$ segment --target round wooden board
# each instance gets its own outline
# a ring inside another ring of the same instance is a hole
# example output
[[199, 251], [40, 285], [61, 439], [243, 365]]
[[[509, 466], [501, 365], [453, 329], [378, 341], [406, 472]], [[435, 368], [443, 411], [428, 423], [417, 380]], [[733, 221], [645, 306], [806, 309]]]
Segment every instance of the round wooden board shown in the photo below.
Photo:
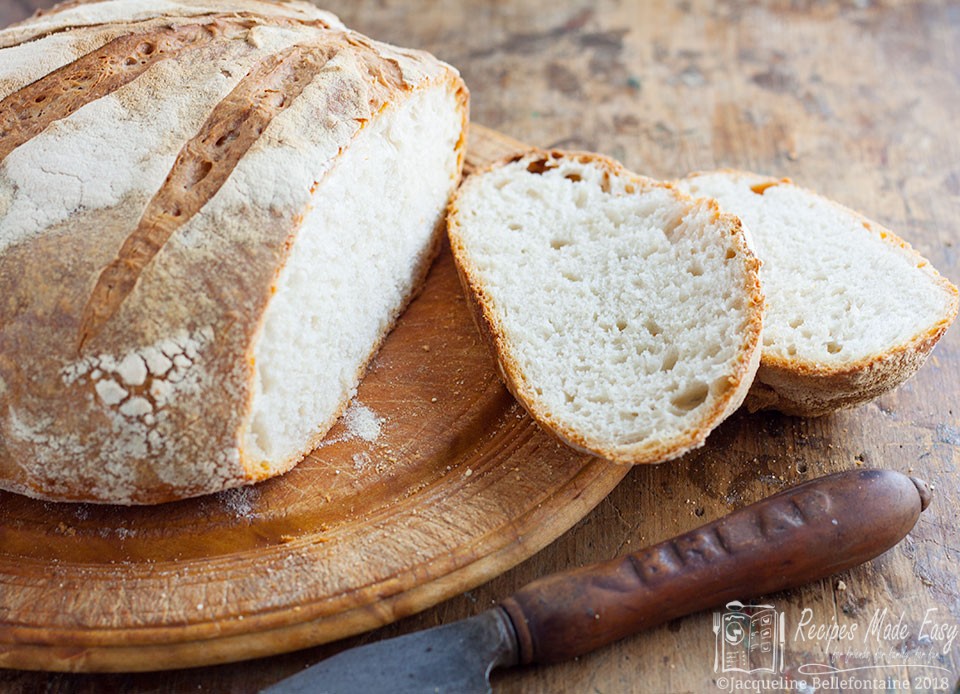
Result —
[[[442, 251], [421, 294], [409, 307], [379, 353], [359, 390], [357, 401], [381, 419], [380, 433], [370, 442], [357, 435], [358, 428], [337, 424], [323, 444], [290, 473], [256, 486], [163, 506], [131, 508], [41, 502], [0, 492], [0, 667], [66, 671], [143, 671], [213, 664], [274, 654], [335, 640], [392, 622], [480, 584], [527, 558], [570, 528], [616, 486], [628, 469], [575, 453], [540, 430], [501, 385], [491, 356], [473, 326], [448, 249]], [[468, 166], [476, 167], [516, 145], [485, 129], [474, 128]]]

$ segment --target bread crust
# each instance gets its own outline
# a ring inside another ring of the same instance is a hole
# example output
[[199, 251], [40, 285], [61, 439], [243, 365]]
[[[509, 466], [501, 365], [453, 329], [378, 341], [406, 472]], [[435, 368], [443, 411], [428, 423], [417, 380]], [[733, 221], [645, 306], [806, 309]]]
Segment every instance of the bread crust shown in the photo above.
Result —
[[733, 169], [722, 169], [717, 172], [694, 172], [684, 180], [691, 180], [710, 173], [723, 173], [737, 180], [746, 179], [764, 187], [783, 184], [790, 185], [829, 203], [839, 214], [852, 217], [893, 252], [908, 256], [912, 264], [927, 275], [934, 286], [944, 293], [946, 310], [938, 319], [903, 342], [890, 345], [887, 349], [854, 361], [840, 364], [826, 364], [797, 357], [787, 358], [765, 351], [755, 381], [744, 403], [751, 412], [770, 409], [790, 415], [809, 417], [823, 416], [840, 409], [858, 406], [892, 390], [911, 377], [922, 365], [958, 314], [958, 290], [907, 242], [888, 229], [856, 211], [796, 184], [788, 178], [775, 178]]
[[[237, 83], [257, 62], [295, 43], [317, 44], [332, 53], [330, 66], [268, 126], [218, 190], [157, 249], [111, 317], [78, 346], [82, 314], [101, 273], [136, 226], [162, 179], [130, 183], [117, 201], [82, 207], [0, 238], [0, 324], [0, 488], [47, 500], [129, 504], [161, 503], [242, 485], [289, 469], [323, 437], [334, 417], [285, 466], [267, 468], [242, 449], [243, 435], [253, 400], [254, 350], [274, 288], [317, 189], [370, 119], [381, 117], [420, 89], [446, 89], [457, 96], [463, 133], [457, 147], [456, 185], [463, 162], [469, 95], [456, 71], [425, 53], [390, 47], [341, 28], [337, 19], [304, 3], [269, 3], [256, 0], [215, 0], [216, 15], [165, 16], [145, 26], [215, 21], [219, 15], [242, 12], [251, 25], [248, 37], [202, 47], [187, 65], [168, 60], [161, 71], [150, 70], [111, 96], [122, 108], [141, 109], [155, 91], [172, 91], [171, 78], [193, 83], [190, 72], [215, 62]], [[159, 174], [170, 170], [179, 148], [195, 134], [216, 103], [186, 96], [177, 99], [177, 119], [159, 142], [155, 155]], [[89, 26], [69, 33], [102, 45], [119, 34], [146, 30], [139, 20]], [[437, 228], [429, 248], [420, 258], [414, 293], [422, 284], [443, 232]], [[39, 136], [72, 148], [71, 129], [56, 125]], [[95, 190], [102, 170], [93, 162], [83, 191], [91, 199], [110, 196]], [[0, 43], [39, 30], [31, 23], [0, 32]], [[384, 332], [358, 370], [358, 380], [388, 331]], [[59, 16], [70, 19], [66, 10], [45, 18], [44, 33]], [[75, 6], [88, 14], [97, 12], [96, 2]], [[213, 84], [221, 99], [229, 88]], [[11, 183], [0, 174], [0, 192]], [[265, 9], [262, 15], [250, 14], [255, 5]], [[13, 209], [0, 194], [0, 208]]]
[[585, 453], [623, 464], [641, 464], [665, 462], [703, 445], [709, 433], [721, 422], [742, 405], [759, 366], [764, 300], [759, 281], [760, 263], [751, 250], [738, 218], [721, 212], [715, 203], [710, 204], [714, 217], [735, 240], [744, 265], [743, 288], [750, 314], [748, 326], [742, 335], [736, 371], [730, 376], [728, 388], [700, 418], [697, 424], [676, 437], [623, 446], [589, 438], [579, 431], [566, 425], [541, 402], [516, 359], [512, 355], [512, 350], [489, 295], [470, 260], [459, 236], [459, 200], [470, 178], [514, 162], [548, 161], [567, 158], [598, 165], [613, 177], [626, 179], [638, 192], [650, 187], [666, 188], [679, 198], [693, 202], [691, 198], [670, 185], [631, 173], [615, 161], [599, 153], [531, 149], [513, 154], [470, 175], [450, 203], [447, 220], [448, 233], [459, 276], [476, 326], [495, 357], [498, 370], [504, 383], [513, 396], [542, 427], [567, 445]]

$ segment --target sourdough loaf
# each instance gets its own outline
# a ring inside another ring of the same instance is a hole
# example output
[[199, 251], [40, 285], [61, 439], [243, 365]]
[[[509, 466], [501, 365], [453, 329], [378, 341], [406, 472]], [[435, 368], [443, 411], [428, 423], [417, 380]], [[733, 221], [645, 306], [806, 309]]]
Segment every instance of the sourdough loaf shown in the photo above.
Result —
[[448, 218], [448, 229], [457, 266], [481, 331], [490, 342], [507, 386], [540, 424], [576, 448], [622, 463], [648, 463], [668, 460], [702, 444], [711, 430], [741, 404], [759, 363], [763, 299], [759, 288], [758, 265], [734, 216], [721, 214], [713, 201], [695, 201], [666, 185], [633, 175], [614, 162], [598, 155], [533, 151], [468, 177], [454, 198]]
[[250, 0], [109, 0], [69, 3], [0, 33], [0, 437], [0, 488], [46, 499], [134, 504], [155, 503], [222, 490], [283, 473], [314, 448], [350, 399], [366, 364], [421, 281], [436, 250], [447, 201], [461, 174], [468, 95], [455, 70], [424, 53], [387, 46], [345, 29], [335, 17], [306, 3]]
[[911, 376], [921, 365], [957, 314], [957, 289], [912, 248], [889, 230], [853, 211], [785, 180], [733, 170], [694, 174], [677, 185], [693, 195], [715, 198], [723, 209], [740, 217], [753, 239], [757, 255], [763, 262], [761, 278], [767, 301], [761, 368], [746, 404], [752, 409], [773, 408], [794, 415], [815, 416], [864, 402], [885, 393]]

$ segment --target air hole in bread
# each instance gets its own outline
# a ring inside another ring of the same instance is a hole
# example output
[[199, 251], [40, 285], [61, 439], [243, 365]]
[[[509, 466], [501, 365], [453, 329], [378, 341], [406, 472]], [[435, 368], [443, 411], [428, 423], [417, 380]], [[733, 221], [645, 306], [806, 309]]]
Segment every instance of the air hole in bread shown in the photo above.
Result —
[[789, 321], [789, 326], [794, 329], [798, 328], [806, 322], [802, 316], [796, 316]]
[[518, 231], [522, 230], [522, 226], [519, 223], [513, 222], [509, 224], [508, 223], [508, 228], [512, 231]]
[[673, 241], [673, 239], [682, 222], [682, 218], [678, 216], [665, 220], [662, 229], [664, 234], [669, 240]]
[[686, 387], [682, 391], [671, 397], [670, 401], [672, 406], [684, 412], [688, 412], [703, 404], [707, 398], [709, 392], [709, 388], [706, 383], [700, 382], [696, 382]]
[[753, 185], [750, 188], [752, 192], [758, 195], [762, 195], [770, 188], [778, 185], [779, 184], [778, 180], [773, 182], [767, 182]]
[[576, 273], [569, 271], [563, 271], [562, 276], [569, 281], [574, 282], [582, 282], [582, 276]]
[[626, 329], [628, 325], [628, 321], [624, 319], [621, 319], [616, 322], [616, 326], [619, 331], [622, 332]]
[[551, 242], [551, 248], [558, 250], [563, 248], [571, 244], [572, 242], [568, 240], [564, 239], [553, 239]]
[[569, 173], [564, 176], [567, 180], [574, 182], [578, 182], [582, 181], [582, 177], [578, 174], [574, 173]]
[[710, 392], [715, 395], [722, 393], [731, 387], [731, 380], [727, 377], [720, 377], [713, 382], [710, 387]]
[[703, 275], [704, 269], [702, 265], [697, 261], [693, 261], [687, 268], [687, 272], [694, 277], [698, 277]]
[[828, 353], [835, 354], [839, 352], [843, 349], [842, 345], [834, 341], [829, 341], [826, 346]]
[[540, 175], [552, 169], [557, 168], [557, 164], [549, 162], [547, 159], [538, 159], [529, 163], [526, 170], [531, 173]]
[[736, 250], [733, 248], [728, 248], [725, 254], [725, 258], [726, 260], [730, 260], [736, 258], [737, 254]]
[[647, 318], [644, 323], [644, 327], [652, 337], [656, 337], [662, 333], [662, 329], [660, 325], [652, 318]]
[[635, 186], [632, 184], [628, 184], [624, 186], [624, 188], [625, 192], [629, 194], [633, 194], [637, 191], [636, 190]]
[[677, 363], [679, 358], [679, 353], [676, 347], [670, 346], [666, 351], [663, 358], [661, 366], [661, 371], [667, 372], [673, 370]]
[[600, 186], [602, 192], [608, 195], [611, 191], [610, 176], [608, 171], [604, 171], [602, 179]]

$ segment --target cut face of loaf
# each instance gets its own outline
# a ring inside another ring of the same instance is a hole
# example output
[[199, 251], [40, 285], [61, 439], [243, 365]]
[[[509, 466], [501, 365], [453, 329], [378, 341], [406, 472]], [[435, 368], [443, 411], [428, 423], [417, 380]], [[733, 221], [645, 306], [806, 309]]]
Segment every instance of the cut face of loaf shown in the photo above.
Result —
[[460, 177], [467, 112], [467, 93], [455, 70], [426, 54], [380, 44], [344, 28], [335, 17], [306, 3], [251, 0], [75, 2], [0, 33], [0, 293], [0, 474], [0, 488], [46, 499], [129, 504], [160, 503], [246, 484], [287, 471], [318, 443], [351, 399], [368, 362], [423, 279], [438, 246], [446, 204]]
[[262, 331], [254, 350], [255, 372], [253, 408], [245, 428], [244, 450], [264, 460], [273, 469], [285, 467], [315, 447], [354, 392], [364, 366], [421, 280], [435, 251], [441, 206], [446, 202], [457, 167], [455, 145], [461, 133], [455, 94], [443, 88], [418, 92], [367, 127], [368, 131], [347, 149], [316, 192], [291, 253], [275, 285], [277, 291], [264, 313]]
[[619, 463], [651, 463], [671, 459], [703, 443], [709, 432], [740, 405], [759, 363], [763, 300], [759, 288], [758, 263], [747, 246], [737, 218], [720, 213], [714, 202], [692, 200], [669, 187], [631, 174], [615, 163], [598, 155], [532, 152], [467, 178], [455, 197], [447, 220], [451, 244], [467, 294], [472, 298], [479, 327], [492, 344], [507, 386], [538, 422], [575, 447]]
[[855, 212], [789, 182], [744, 172], [724, 171], [692, 175], [676, 185], [693, 195], [715, 198], [723, 209], [740, 217], [752, 238], [762, 264], [761, 277], [767, 301], [762, 362], [748, 405], [753, 409], [768, 407], [790, 414], [814, 416], [861, 403], [885, 393], [913, 375], [957, 314], [957, 289], [944, 279], [928, 262], [893, 233]]

